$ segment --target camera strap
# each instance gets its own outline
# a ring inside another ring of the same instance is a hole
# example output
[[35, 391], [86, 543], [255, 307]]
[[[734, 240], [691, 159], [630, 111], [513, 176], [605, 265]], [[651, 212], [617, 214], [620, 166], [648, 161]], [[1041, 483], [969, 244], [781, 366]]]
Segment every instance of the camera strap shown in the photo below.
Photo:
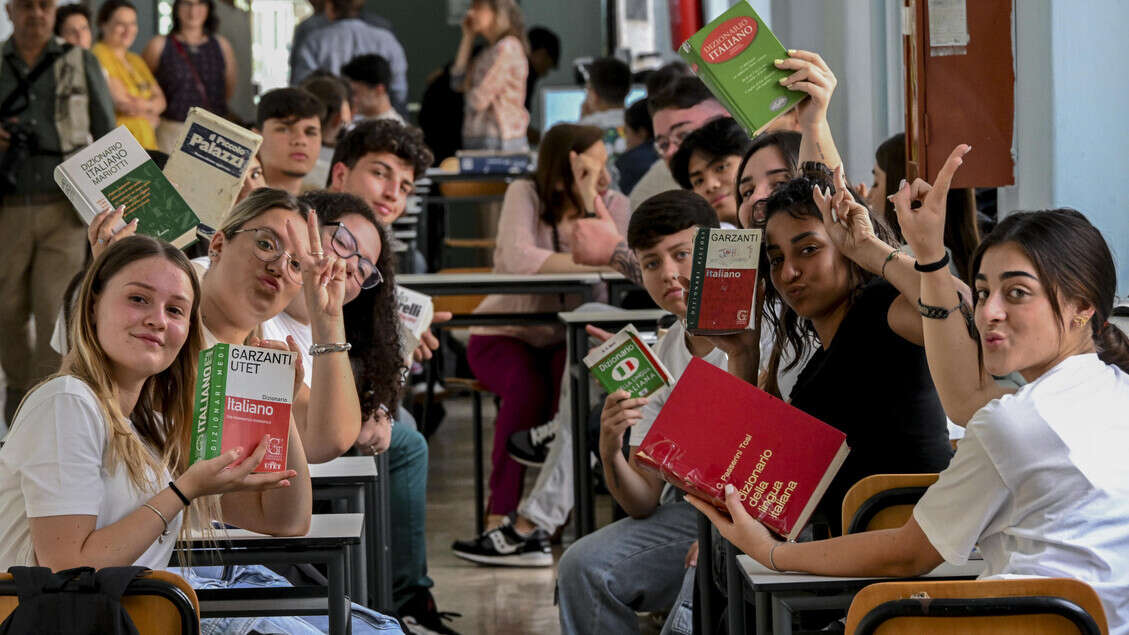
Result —
[[[19, 114], [29, 107], [28, 96], [32, 87], [42, 74], [52, 67], [57, 60], [74, 45], [66, 44], [61, 52], [47, 52], [39, 63], [25, 76], [19, 71], [16, 62], [15, 52], [10, 52], [4, 56], [4, 61], [15, 75], [18, 85], [0, 105], [0, 116], [7, 117]], [[19, 98], [24, 98], [24, 104], [18, 109], [12, 108]]]

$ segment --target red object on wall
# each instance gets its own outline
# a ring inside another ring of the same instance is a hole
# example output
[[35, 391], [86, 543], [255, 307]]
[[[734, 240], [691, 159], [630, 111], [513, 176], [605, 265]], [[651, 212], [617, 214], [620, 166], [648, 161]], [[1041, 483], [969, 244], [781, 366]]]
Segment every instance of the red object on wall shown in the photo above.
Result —
[[700, 0], [668, 0], [669, 13], [671, 30], [671, 40], [673, 49], [678, 50], [682, 43], [702, 28], [702, 12]]

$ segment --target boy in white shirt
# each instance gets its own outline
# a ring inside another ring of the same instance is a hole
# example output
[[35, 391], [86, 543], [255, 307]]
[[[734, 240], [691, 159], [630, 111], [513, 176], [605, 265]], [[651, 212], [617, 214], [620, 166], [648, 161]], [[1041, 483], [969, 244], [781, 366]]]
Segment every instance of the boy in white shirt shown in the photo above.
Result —
[[[644, 398], [628, 399], [623, 390], [609, 395], [602, 414], [599, 447], [608, 486], [615, 499], [632, 516], [604, 527], [573, 544], [561, 557], [558, 582], [561, 625], [563, 633], [637, 632], [636, 611], [668, 610], [678, 595], [690, 550], [696, 539], [696, 511], [677, 496], [663, 496], [664, 481], [637, 465], [634, 455], [670, 392], [669, 387]], [[681, 321], [686, 313], [685, 292], [678, 279], [691, 275], [693, 234], [698, 227], [719, 227], [716, 213], [705, 200], [689, 191], [676, 190], [657, 195], [644, 202], [632, 216], [626, 237], [641, 267], [644, 286], [654, 301], [680, 319], [657, 344], [656, 354], [674, 378], [679, 376], [696, 356], [722, 368], [735, 362], [705, 338], [687, 334]], [[629, 429], [629, 453], [624, 456], [624, 435]]]

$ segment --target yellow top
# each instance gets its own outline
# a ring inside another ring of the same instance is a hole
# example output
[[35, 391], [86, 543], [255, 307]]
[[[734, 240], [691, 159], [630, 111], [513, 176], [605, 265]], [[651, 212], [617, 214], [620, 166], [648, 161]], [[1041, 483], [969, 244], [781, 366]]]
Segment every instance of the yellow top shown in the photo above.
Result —
[[[98, 60], [109, 78], [116, 79], [120, 81], [130, 96], [148, 99], [152, 97], [156, 81], [143, 59], [137, 54], [127, 51], [125, 63], [115, 55], [106, 44], [99, 42], [92, 47], [91, 51]], [[125, 115], [117, 112], [117, 123], [127, 127], [143, 148], [151, 151], [158, 148], [155, 131], [152, 125], [145, 117]]]

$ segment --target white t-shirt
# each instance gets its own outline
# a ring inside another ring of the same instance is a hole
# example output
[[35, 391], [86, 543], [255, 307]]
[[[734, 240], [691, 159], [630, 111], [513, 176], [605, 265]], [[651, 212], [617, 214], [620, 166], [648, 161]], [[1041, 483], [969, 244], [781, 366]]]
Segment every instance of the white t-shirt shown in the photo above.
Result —
[[1093, 586], [1105, 608], [1111, 635], [1129, 635], [1129, 463], [1124, 456], [1129, 440], [1129, 375], [1099, 360], [1096, 354], [1071, 356], [1019, 391], [988, 403], [973, 416], [950, 464], [914, 509], [914, 517], [938, 553], [951, 563], [964, 563], [978, 543], [987, 567], [983, 577], [1067, 577], [1081, 580]]
[[[655, 345], [655, 354], [670, 373], [675, 382], [684, 372], [694, 357], [687, 346], [684, 325], [679, 319]], [[670, 394], [673, 388], [664, 388], [653, 393], [642, 409], [642, 418], [630, 428], [629, 445], [633, 447], [640, 446]], [[727, 355], [720, 349], [715, 348], [703, 358], [706, 362], [723, 369], [727, 369]]]
[[274, 317], [260, 324], [262, 339], [275, 340], [285, 342], [287, 336], [293, 336], [299, 347], [303, 365], [303, 381], [309, 388], [312, 375], [313, 363], [313, 357], [308, 353], [312, 343], [312, 330], [310, 326], [302, 323], [283, 311]]
[[[123, 464], [113, 469], [107, 466], [108, 428], [94, 394], [86, 383], [72, 376], [53, 378], [30, 393], [20, 410], [0, 452], [0, 571], [14, 565], [35, 566], [37, 561], [31, 539], [28, 518], [67, 515], [96, 515], [96, 530], [112, 524], [135, 511], [161, 490], [171, 478], [166, 469], [145, 492], [135, 489]], [[167, 567], [183, 516], [179, 513], [169, 523], [170, 536], [161, 543], [156, 541], [132, 564], [154, 568]]]

